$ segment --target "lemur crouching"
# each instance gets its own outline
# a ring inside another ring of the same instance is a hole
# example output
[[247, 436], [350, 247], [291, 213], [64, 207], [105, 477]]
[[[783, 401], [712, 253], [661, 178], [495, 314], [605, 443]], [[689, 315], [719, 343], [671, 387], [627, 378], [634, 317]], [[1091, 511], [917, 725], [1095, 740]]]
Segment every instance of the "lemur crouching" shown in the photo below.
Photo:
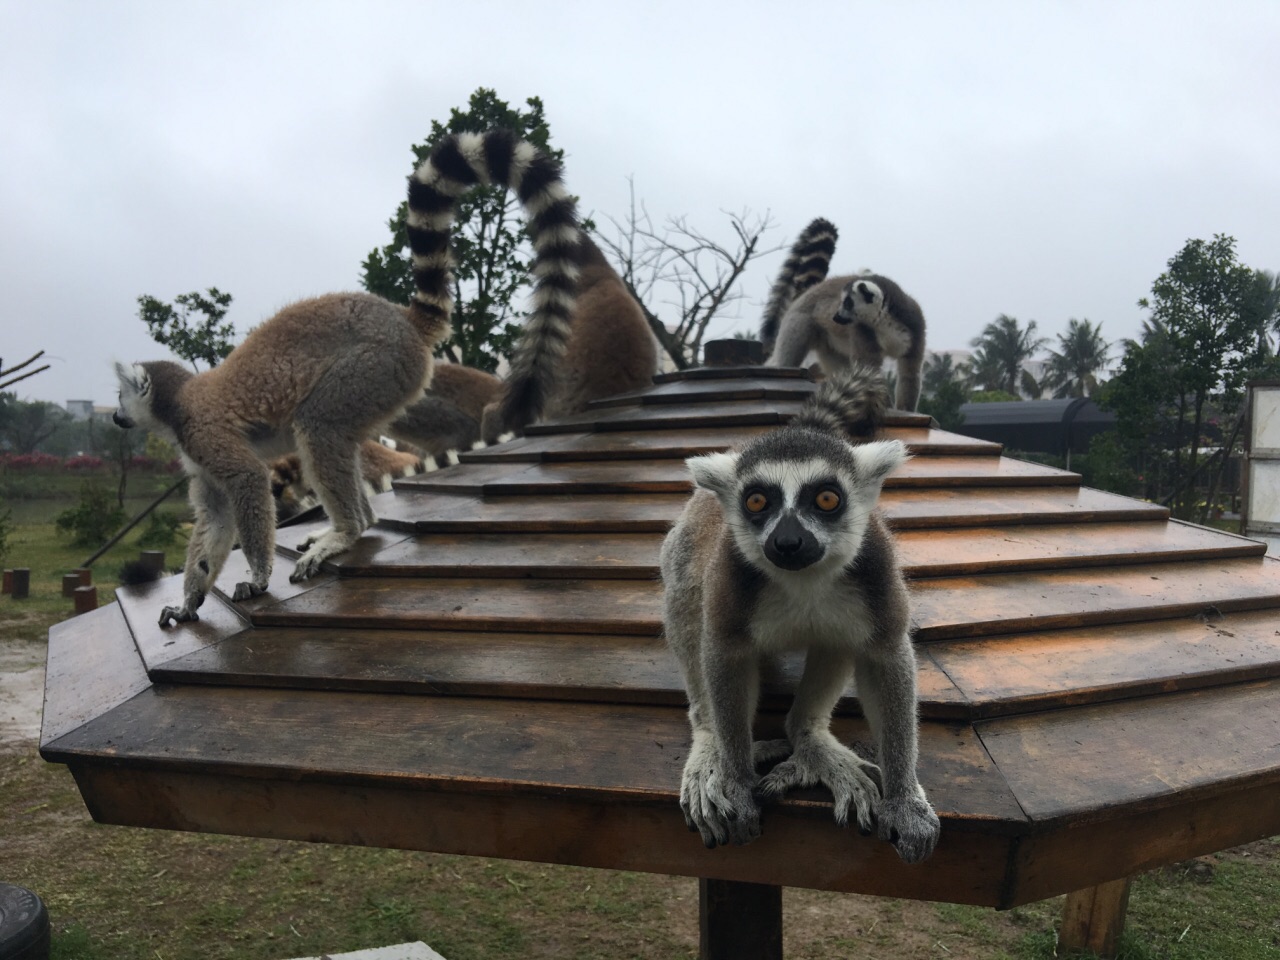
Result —
[[[432, 350], [449, 335], [452, 308], [450, 236], [457, 198], [476, 184], [503, 183], [514, 189], [527, 214], [534, 252], [531, 327], [564, 329], [573, 310], [582, 237], [573, 200], [563, 185], [559, 162], [507, 130], [445, 137], [409, 179], [408, 229], [416, 291], [408, 309], [368, 294], [334, 294], [292, 304], [258, 327], [217, 367], [197, 375], [169, 361], [116, 367], [120, 384], [119, 426], [145, 425], [179, 447], [189, 475], [196, 524], [188, 546], [182, 607], [165, 607], [159, 623], [193, 621], [238, 535], [250, 567], [250, 579], [235, 586], [233, 597], [238, 601], [265, 592], [272, 568], [275, 520], [266, 460], [296, 448], [305, 474], [324, 506], [333, 526], [307, 541], [290, 579], [303, 580], [319, 572], [324, 561], [348, 548], [375, 519], [361, 485], [358, 448], [422, 394], [432, 379]], [[538, 354], [537, 375], [546, 376], [563, 353], [563, 343], [551, 338]]]
[[835, 228], [822, 219], [813, 221], [798, 237], [771, 290], [760, 330], [770, 366], [800, 366], [811, 351], [816, 353], [823, 369], [828, 375], [858, 362], [879, 370], [887, 356], [897, 361], [897, 383], [894, 407], [913, 412], [919, 403], [926, 346], [925, 320], [919, 304], [892, 279], [871, 273], [825, 278], [834, 249]]
[[[760, 834], [760, 797], [780, 797], [791, 788], [824, 784], [834, 795], [835, 820], [844, 826], [851, 810], [860, 826], [894, 843], [902, 859], [913, 864], [928, 857], [941, 827], [917, 779], [916, 663], [909, 633], [908, 595], [891, 538], [876, 505], [884, 479], [908, 458], [899, 440], [850, 444], [847, 433], [870, 434], [888, 404], [887, 388], [879, 372], [855, 365], [827, 379], [790, 424], [751, 441], [739, 451], [696, 457], [687, 461], [697, 489], [661, 547], [665, 635], [681, 665], [688, 695], [692, 742], [682, 778], [680, 803], [686, 819], [708, 845], [749, 842]], [[805, 650], [805, 667], [785, 723], [786, 740], [752, 742], [762, 658], [789, 650]], [[831, 714], [852, 678], [878, 747], [880, 785], [872, 778], [877, 768], [840, 743], [829, 730]], [[755, 764], [781, 760], [761, 778]]]

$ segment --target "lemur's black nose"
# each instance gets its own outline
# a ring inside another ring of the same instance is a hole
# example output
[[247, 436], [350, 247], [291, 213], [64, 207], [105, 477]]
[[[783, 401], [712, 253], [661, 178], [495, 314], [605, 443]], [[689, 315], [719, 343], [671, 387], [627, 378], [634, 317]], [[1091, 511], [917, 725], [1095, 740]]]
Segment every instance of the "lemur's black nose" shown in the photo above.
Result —
[[803, 541], [800, 536], [783, 534], [775, 537], [774, 542], [775, 547], [780, 554], [791, 555], [799, 551], [803, 545]]

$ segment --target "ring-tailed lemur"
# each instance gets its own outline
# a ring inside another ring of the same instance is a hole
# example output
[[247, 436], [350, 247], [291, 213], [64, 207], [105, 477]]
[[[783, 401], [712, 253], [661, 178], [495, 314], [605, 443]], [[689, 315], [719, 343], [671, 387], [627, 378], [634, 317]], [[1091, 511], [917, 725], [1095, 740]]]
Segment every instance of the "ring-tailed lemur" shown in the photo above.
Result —
[[[836, 822], [845, 824], [852, 804], [859, 825], [894, 843], [903, 860], [915, 863], [931, 854], [941, 827], [917, 780], [916, 664], [909, 635], [908, 596], [891, 537], [875, 506], [883, 480], [908, 457], [900, 440], [849, 444], [846, 432], [865, 432], [879, 422], [889, 398], [880, 373], [857, 365], [827, 379], [790, 424], [751, 441], [739, 451], [695, 457], [687, 461], [697, 489], [661, 547], [665, 634], [682, 667], [689, 699], [692, 742], [682, 778], [680, 802], [688, 824], [699, 831], [705, 844], [746, 843], [760, 834], [759, 796], [779, 797], [791, 788], [823, 783], [833, 792]], [[786, 740], [753, 743], [752, 730], [759, 692], [761, 660], [769, 654], [804, 649], [804, 671], [785, 722]], [[839, 742], [829, 730], [831, 714], [851, 679], [877, 742], [880, 788], [873, 778], [876, 768]], [[761, 778], [756, 764], [784, 758]]]
[[582, 239], [577, 301], [565, 327], [527, 323], [499, 397], [485, 412], [481, 438], [490, 444], [507, 433], [521, 433], [524, 427], [539, 419], [582, 413], [591, 401], [650, 385], [657, 366], [656, 346], [643, 311], [593, 240], [584, 233]]
[[[760, 331], [770, 366], [799, 366], [812, 350], [828, 374], [858, 362], [879, 369], [887, 355], [897, 361], [897, 385], [894, 405], [900, 410], [914, 411], [919, 401], [925, 352], [925, 320], [918, 303], [890, 278], [870, 273], [824, 279], [834, 247], [834, 227], [828, 232], [817, 225], [827, 223], [816, 219], [798, 238], [771, 291]], [[792, 260], [809, 264], [803, 274], [798, 274]], [[816, 230], [815, 239], [806, 239], [811, 230]], [[808, 286], [796, 281], [807, 277]]]
[[[429, 468], [426, 461], [418, 455], [394, 449], [375, 440], [366, 440], [360, 445], [359, 454], [362, 488], [367, 496], [391, 490], [393, 479], [413, 476], [435, 467], [434, 461]], [[300, 457], [294, 452], [275, 459], [269, 465], [269, 477], [278, 525], [319, 504], [319, 498], [305, 476]]]
[[[566, 328], [573, 309], [582, 237], [573, 200], [563, 185], [560, 162], [507, 130], [445, 137], [409, 179], [408, 226], [416, 291], [408, 309], [369, 294], [334, 294], [292, 304], [258, 327], [217, 367], [196, 375], [168, 361], [117, 367], [120, 384], [119, 426], [145, 425], [179, 446], [189, 474], [196, 525], [188, 546], [182, 607], [165, 607], [159, 623], [194, 619], [238, 535], [250, 567], [250, 580], [235, 585], [234, 599], [240, 600], [265, 592], [272, 565], [275, 523], [266, 459], [295, 448], [333, 526], [306, 543], [290, 579], [305, 579], [318, 572], [325, 560], [349, 547], [376, 518], [360, 485], [358, 446], [420, 395], [432, 377], [432, 349], [450, 334], [452, 268], [449, 244], [456, 199], [474, 185], [498, 182], [513, 187], [527, 214], [534, 251], [531, 327]], [[553, 364], [563, 346], [551, 339], [540, 358]]]
[[817, 218], [810, 222], [797, 237], [769, 294], [761, 326], [761, 338], [766, 356], [773, 351], [782, 318], [787, 309], [798, 296], [826, 278], [838, 235], [835, 226], [825, 219]]

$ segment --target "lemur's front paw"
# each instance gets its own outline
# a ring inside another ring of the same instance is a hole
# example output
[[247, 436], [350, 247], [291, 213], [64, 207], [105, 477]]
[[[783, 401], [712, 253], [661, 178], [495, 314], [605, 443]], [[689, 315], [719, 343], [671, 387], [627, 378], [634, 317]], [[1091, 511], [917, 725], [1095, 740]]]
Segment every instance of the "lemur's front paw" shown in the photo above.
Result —
[[918, 796], [883, 798], [878, 802], [875, 812], [879, 836], [893, 844], [902, 860], [907, 863], [918, 863], [930, 856], [936, 845], [940, 832], [940, 821], [926, 798]]
[[752, 779], [727, 776], [713, 750], [705, 749], [692, 752], [686, 764], [682, 780], [680, 802], [687, 826], [698, 831], [707, 849], [730, 843], [738, 845], [746, 844], [760, 836], [760, 807], [754, 795]]
[[236, 602], [240, 602], [265, 593], [267, 589], [266, 582], [260, 585], [252, 582], [238, 582], [235, 587], [232, 598]]
[[320, 572], [323, 564], [324, 556], [320, 551], [310, 551], [302, 556], [297, 562], [294, 570], [289, 577], [290, 583], [297, 583], [310, 578]]
[[850, 806], [854, 807], [857, 821], [861, 830], [869, 834], [873, 823], [873, 805], [879, 797], [879, 790], [872, 775], [877, 769], [874, 764], [859, 757], [828, 734], [826, 738], [805, 737], [797, 744], [793, 753], [762, 778], [759, 785], [759, 792], [766, 797], [781, 798], [789, 789], [823, 784], [832, 792], [834, 800], [834, 817], [839, 826], [847, 826]]
[[167, 606], [163, 608], [159, 618], [159, 626], [163, 628], [169, 626], [170, 623], [179, 623], [199, 620], [199, 616], [195, 609], [184, 606], [182, 607]]

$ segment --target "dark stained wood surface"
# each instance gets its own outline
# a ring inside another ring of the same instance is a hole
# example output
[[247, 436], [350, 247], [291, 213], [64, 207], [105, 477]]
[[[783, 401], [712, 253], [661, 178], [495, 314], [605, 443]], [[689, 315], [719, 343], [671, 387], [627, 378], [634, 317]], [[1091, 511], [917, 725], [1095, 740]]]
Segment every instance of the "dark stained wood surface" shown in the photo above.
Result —
[[1100, 817], [1110, 808], [1126, 805], [1147, 810], [1190, 801], [1200, 792], [1210, 792], [1228, 783], [1239, 786], [1268, 784], [1280, 791], [1280, 680], [1268, 680], [980, 722], [975, 728], [1027, 815], [1035, 822]]
[[[594, 460], [615, 461], [637, 459], [685, 458], [705, 453], [723, 451], [769, 431], [771, 427], [739, 427], [731, 431], [709, 429], [661, 430], [581, 434], [562, 434], [519, 438], [505, 443], [463, 453], [459, 456], [463, 463], [512, 462], [576, 462]], [[1003, 448], [1000, 444], [925, 427], [888, 427], [878, 433], [876, 439], [900, 439], [915, 456], [953, 455], [998, 456]]]
[[[69, 762], [96, 818], [109, 822], [382, 845], [1006, 906], [1114, 880], [1139, 870], [1280, 831], [1280, 574], [1256, 543], [1169, 520], [1165, 508], [1080, 487], [1076, 474], [997, 457], [998, 447], [936, 430], [924, 416], [895, 413], [883, 433], [907, 442], [917, 454], [881, 499], [910, 577], [919, 666], [922, 780], [944, 819], [943, 839], [929, 865], [905, 868], [885, 843], [834, 828], [823, 791], [798, 791], [766, 812], [765, 838], [743, 849], [707, 851], [683, 827], [674, 801], [689, 735], [679, 672], [662, 642], [655, 552], [688, 497], [682, 458], [738, 444], [791, 417], [811, 385], [800, 371], [686, 372], [569, 421], [537, 426], [527, 438], [464, 455], [464, 464], [373, 498], [380, 524], [307, 584], [288, 584], [295, 546], [318, 522], [282, 532], [270, 593], [240, 605], [225, 598], [244, 566], [235, 553], [197, 623], [160, 630], [159, 607], [180, 599], [180, 576], [120, 593], [121, 602], [57, 628], [50, 644], [50, 688], [41, 748], [49, 759]], [[776, 736], [801, 666], [793, 655], [768, 668], [757, 735]], [[855, 695], [842, 699], [834, 729], [848, 743], [868, 739]]]
[[[531, 464], [496, 462], [465, 464], [396, 481], [396, 489], [409, 492], [431, 492], [479, 494], [486, 496], [528, 496], [578, 494], [615, 494], [669, 492], [687, 494], [693, 489], [686, 465], [680, 460]], [[995, 457], [934, 456], [913, 458], [896, 470], [885, 482], [886, 490], [908, 487], [1002, 487], [1077, 486], [1080, 475], [1029, 462]]]
[[[678, 666], [661, 638], [623, 635], [547, 634], [316, 628], [264, 628], [197, 650], [151, 669], [156, 681], [438, 695], [578, 700], [614, 703], [650, 703], [682, 707], [687, 702]], [[963, 694], [930, 657], [919, 658], [918, 687], [922, 715], [935, 719], [961, 719], [970, 715]], [[800, 675], [803, 659], [797, 653], [766, 668], [762, 709], [785, 711]], [[841, 713], [861, 713], [851, 692], [839, 704]]]

